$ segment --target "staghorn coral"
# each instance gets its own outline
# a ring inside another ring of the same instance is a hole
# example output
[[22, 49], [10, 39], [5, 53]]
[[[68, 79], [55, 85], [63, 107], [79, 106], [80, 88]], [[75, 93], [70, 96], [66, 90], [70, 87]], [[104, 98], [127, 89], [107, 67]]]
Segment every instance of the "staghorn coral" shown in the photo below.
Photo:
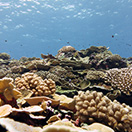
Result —
[[81, 122], [89, 122], [87, 123], [96, 122], [100, 122], [107, 125], [111, 126], [113, 129], [121, 131], [130, 131], [132, 128], [132, 108], [125, 104], [120, 104], [118, 101], [114, 100], [113, 102], [107, 97], [105, 95], [104, 97], [102, 92], [90, 91], [92, 92], [88, 91], [85, 92], [79, 91], [77, 96], [74, 96], [75, 102], [76, 113], [79, 118]]
[[36, 74], [32, 73], [26, 73], [22, 75], [21, 78], [19, 77], [15, 79], [15, 82], [17, 89], [28, 89], [32, 90], [34, 96], [36, 96], [41, 95], [39, 96], [45, 95], [49, 95], [55, 93], [56, 88], [55, 90], [56, 85], [55, 87], [55, 82], [51, 79], [46, 80], [48, 79], [46, 79], [44, 80]]
[[131, 95], [132, 89], [132, 67], [129, 67], [125, 68], [120, 68], [122, 69], [114, 68], [106, 71], [106, 73], [105, 82], [108, 83], [110, 83], [113, 88], [121, 90], [124, 94], [129, 95]]

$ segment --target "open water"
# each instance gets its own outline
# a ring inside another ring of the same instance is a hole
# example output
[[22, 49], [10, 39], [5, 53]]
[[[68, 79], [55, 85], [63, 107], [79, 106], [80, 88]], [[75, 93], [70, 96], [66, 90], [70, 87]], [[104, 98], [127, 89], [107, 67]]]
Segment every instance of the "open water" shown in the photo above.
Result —
[[64, 46], [69, 45], [73, 46], [78, 50], [84, 49], [88, 48], [93, 45], [96, 46], [104, 46], [109, 47], [113, 54], [118, 54], [122, 57], [128, 57], [132, 56], [131, 52], [132, 50], [132, 0], [0, 0], [0, 53], [5, 52], [11, 55], [12, 58], [18, 59], [23, 56], [30, 57], [40, 57], [40, 53], [47, 54], [51, 54], [56, 55], [58, 50]]

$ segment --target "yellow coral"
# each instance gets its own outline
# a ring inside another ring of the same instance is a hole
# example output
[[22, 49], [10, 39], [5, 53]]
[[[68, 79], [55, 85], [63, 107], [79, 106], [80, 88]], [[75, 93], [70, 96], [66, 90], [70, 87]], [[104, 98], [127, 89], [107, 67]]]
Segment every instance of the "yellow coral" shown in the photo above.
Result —
[[7, 88], [13, 89], [14, 87], [13, 83], [13, 79], [12, 78], [8, 78], [4, 77], [6, 78], [0, 79], [0, 93], [5, 92], [3, 91]]
[[115, 100], [112, 102], [108, 97], [104, 96], [103, 95], [101, 92], [91, 91], [93, 92], [88, 91], [84, 92], [80, 91], [79, 92], [77, 96], [74, 96], [75, 102], [75, 107], [77, 111], [76, 114], [77, 115], [79, 116], [81, 122], [91, 122], [91, 123], [96, 121], [100, 122], [104, 124], [106, 124], [112, 127], [113, 129], [121, 131], [121, 130], [126, 131], [126, 130], [128, 131], [132, 129], [132, 121], [131, 123], [132, 117], [132, 108], [128, 106], [125, 104], [121, 104], [117, 101]]
[[0, 118], [8, 116], [12, 111], [12, 107], [10, 105], [6, 104], [2, 106], [0, 106]]
[[13, 84], [13, 79], [12, 78], [8, 78], [4, 77], [6, 78], [0, 79], [0, 93], [4, 95], [5, 98], [9, 101], [13, 99], [13, 98], [18, 99], [21, 95], [21, 91], [20, 93], [17, 89], [13, 88], [15, 87]]
[[23, 74], [21, 78], [19, 77], [15, 79], [15, 82], [17, 89], [28, 89], [32, 90], [32, 91], [34, 95], [34, 96], [38, 96], [38, 95], [40, 96], [54, 94], [56, 90], [55, 87], [56, 87], [55, 82], [51, 79], [46, 79], [44, 80], [36, 74], [32, 73], [26, 73], [24, 74]]

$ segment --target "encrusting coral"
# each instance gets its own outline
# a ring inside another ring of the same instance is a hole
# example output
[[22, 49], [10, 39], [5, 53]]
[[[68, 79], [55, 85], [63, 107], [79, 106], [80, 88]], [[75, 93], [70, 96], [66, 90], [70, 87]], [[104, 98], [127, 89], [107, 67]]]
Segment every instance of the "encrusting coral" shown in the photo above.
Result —
[[56, 90], [56, 86], [54, 81], [51, 79], [46, 79], [44, 80], [36, 74], [32, 73], [26, 73], [22, 75], [21, 78], [19, 77], [15, 79], [16, 88], [19, 90], [22, 89], [28, 89], [32, 90], [34, 96], [40, 96], [54, 94]]
[[132, 89], [132, 66], [130, 66], [126, 68], [117, 69], [119, 68], [114, 68], [106, 71], [106, 75], [105, 80], [106, 83], [110, 83], [113, 88], [116, 88], [120, 90], [125, 94], [127, 95], [131, 95]]
[[86, 78], [89, 80], [99, 80], [105, 77], [106, 76], [104, 72], [100, 71], [95, 70], [97, 71], [92, 70], [88, 70], [87, 73]]
[[104, 97], [102, 92], [90, 91], [87, 90], [86, 92], [80, 91], [79, 91], [77, 96], [74, 96], [75, 102], [76, 114], [79, 118], [81, 122], [85, 122], [89, 123], [96, 122], [100, 122], [111, 127], [115, 130], [123, 131], [130, 131], [132, 128], [132, 108], [125, 104], [120, 104], [118, 101], [114, 100], [113, 102], [107, 97], [105, 95]]

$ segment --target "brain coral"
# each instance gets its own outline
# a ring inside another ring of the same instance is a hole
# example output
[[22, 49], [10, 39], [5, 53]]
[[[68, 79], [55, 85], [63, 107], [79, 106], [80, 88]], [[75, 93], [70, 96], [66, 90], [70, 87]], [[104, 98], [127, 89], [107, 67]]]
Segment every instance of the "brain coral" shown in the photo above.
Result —
[[122, 69], [114, 68], [106, 71], [106, 73], [105, 82], [108, 83], [110, 83], [113, 88], [116, 88], [121, 90], [124, 94], [129, 95], [130, 95], [130, 92], [132, 92], [132, 67], [129, 67], [125, 68], [120, 68]]
[[112, 102], [108, 97], [104, 96], [103, 97], [103, 93], [94, 91], [90, 92], [91, 91], [82, 92], [84, 91], [79, 91], [78, 95], [76, 96], [74, 96], [75, 102], [76, 113], [79, 118], [81, 122], [89, 122], [87, 123], [97, 122], [104, 123], [102, 124], [108, 125], [114, 129], [114, 130], [125, 131], [130, 131], [132, 128], [132, 108], [125, 104], [121, 104], [117, 101], [115, 100]]
[[44, 80], [36, 74], [32, 73], [26, 73], [22, 75], [21, 78], [19, 77], [18, 76], [15, 80], [15, 82], [17, 89], [28, 89], [32, 90], [32, 91], [34, 94], [34, 96], [38, 96], [38, 95], [40, 96], [45, 95], [49, 95], [55, 93], [56, 89], [54, 88], [56, 87], [55, 82], [51, 79], [46, 79]]

